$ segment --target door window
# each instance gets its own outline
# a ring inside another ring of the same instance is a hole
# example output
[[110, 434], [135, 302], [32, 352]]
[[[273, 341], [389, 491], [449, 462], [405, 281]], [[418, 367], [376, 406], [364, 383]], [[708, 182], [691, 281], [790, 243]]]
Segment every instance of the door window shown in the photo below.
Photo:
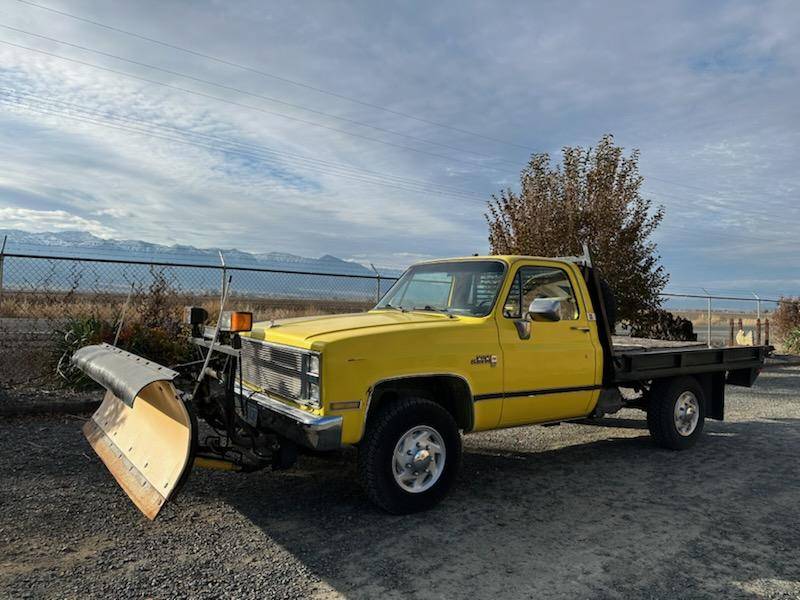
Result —
[[539, 298], [557, 299], [560, 305], [561, 313], [561, 320], [576, 320], [579, 316], [578, 304], [567, 273], [559, 268], [539, 266], [520, 267], [516, 275], [504, 307], [503, 313], [505, 317], [517, 319], [522, 318], [523, 312], [527, 310], [533, 300]]

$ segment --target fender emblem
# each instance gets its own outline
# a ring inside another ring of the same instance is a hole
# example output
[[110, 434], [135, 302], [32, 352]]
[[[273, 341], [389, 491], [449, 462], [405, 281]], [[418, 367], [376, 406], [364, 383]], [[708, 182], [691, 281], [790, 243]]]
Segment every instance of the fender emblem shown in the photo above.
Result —
[[488, 364], [493, 367], [497, 365], [498, 359], [496, 355], [478, 355], [470, 361], [472, 365], [481, 365]]

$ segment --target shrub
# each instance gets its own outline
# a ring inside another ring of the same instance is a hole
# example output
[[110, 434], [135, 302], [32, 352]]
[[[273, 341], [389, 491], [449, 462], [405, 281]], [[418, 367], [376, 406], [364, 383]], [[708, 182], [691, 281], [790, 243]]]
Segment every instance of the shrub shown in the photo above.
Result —
[[105, 320], [92, 316], [87, 317], [69, 318], [64, 326], [54, 331], [53, 358], [55, 365], [55, 371], [63, 380], [66, 386], [78, 389], [84, 389], [91, 384], [91, 380], [71, 364], [70, 360], [74, 352], [84, 346], [99, 343], [103, 341], [113, 341], [114, 333], [113, 324]]
[[697, 341], [697, 336], [693, 330], [693, 325], [691, 321], [662, 309], [657, 309], [642, 316], [631, 325], [630, 334], [635, 337], [650, 338], [677, 341]]
[[[70, 363], [74, 352], [87, 345], [103, 343], [113, 343], [116, 331], [112, 322], [92, 316], [68, 319], [64, 327], [55, 332], [54, 351], [55, 370], [66, 386], [78, 389], [85, 389], [92, 386], [91, 380]], [[121, 348], [163, 365], [170, 366], [188, 361], [192, 355], [192, 349], [179, 323], [173, 328], [167, 329], [161, 326], [147, 326], [141, 323], [134, 323], [122, 327], [117, 345]]]
[[[192, 348], [185, 334], [182, 318], [183, 298], [172, 289], [163, 272], [151, 266], [152, 284], [132, 298], [126, 312], [117, 345], [121, 348], [165, 366], [169, 366], [188, 361], [192, 355]], [[95, 312], [91, 315], [69, 316], [62, 327], [54, 332], [54, 353], [55, 371], [67, 386], [81, 389], [92, 385], [91, 380], [70, 363], [73, 353], [83, 346], [104, 342], [113, 344], [116, 333], [116, 323], [100, 316]]]
[[783, 336], [783, 343], [787, 351], [792, 354], [800, 354], [800, 327], [797, 327]]
[[798, 330], [800, 327], [800, 297], [795, 298], [789, 297], [780, 297], [781, 301], [771, 318], [771, 322], [774, 327], [775, 338], [780, 341], [787, 342], [787, 337]]

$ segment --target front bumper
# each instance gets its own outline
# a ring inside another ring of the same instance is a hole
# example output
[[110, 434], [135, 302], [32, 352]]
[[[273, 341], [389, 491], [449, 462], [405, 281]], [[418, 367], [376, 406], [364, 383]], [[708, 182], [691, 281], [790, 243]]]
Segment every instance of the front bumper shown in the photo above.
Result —
[[235, 389], [237, 395], [235, 405], [237, 414], [253, 427], [268, 429], [300, 445], [316, 450], [333, 450], [341, 447], [342, 429], [342, 416], [318, 416], [288, 405], [264, 393], [256, 392], [240, 387], [237, 382]]

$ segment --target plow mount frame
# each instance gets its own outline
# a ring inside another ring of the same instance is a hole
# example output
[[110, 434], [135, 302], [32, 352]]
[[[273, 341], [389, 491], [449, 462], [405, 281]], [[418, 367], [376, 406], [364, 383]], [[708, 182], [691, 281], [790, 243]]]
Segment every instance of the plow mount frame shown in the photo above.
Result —
[[[238, 334], [228, 334], [219, 342], [217, 330], [211, 338], [204, 328], [194, 328], [190, 340], [197, 349], [199, 359], [172, 369], [104, 343], [81, 348], [73, 354], [72, 363], [107, 391], [101, 406], [84, 425], [83, 432], [89, 443], [134, 504], [151, 520], [155, 519], [165, 504], [175, 496], [187, 479], [193, 466], [216, 469], [247, 472], [271, 466], [275, 469], [289, 468], [296, 457], [297, 447], [293, 442], [273, 432], [248, 424], [237, 412], [237, 395], [243, 391], [239, 361], [241, 345]], [[199, 442], [199, 419], [206, 421], [214, 431]], [[177, 381], [185, 389], [191, 389], [191, 393], [181, 392], [176, 386]]]

